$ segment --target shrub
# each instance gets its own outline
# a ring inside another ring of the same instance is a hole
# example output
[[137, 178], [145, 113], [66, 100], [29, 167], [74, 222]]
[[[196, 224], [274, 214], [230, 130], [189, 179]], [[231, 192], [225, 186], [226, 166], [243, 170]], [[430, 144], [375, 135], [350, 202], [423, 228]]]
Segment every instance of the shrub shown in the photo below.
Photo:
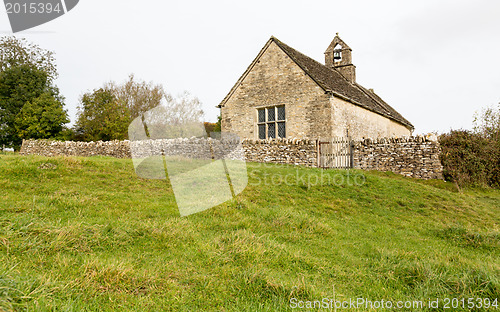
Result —
[[500, 145], [497, 139], [485, 136], [480, 133], [476, 133], [464, 130], [454, 130], [449, 133], [440, 136], [440, 140], [442, 151], [440, 158], [444, 168], [444, 176], [446, 180], [454, 181], [461, 186], [471, 186], [475, 185], [496, 187], [500, 187]]
[[442, 148], [441, 161], [444, 168], [444, 177], [448, 180], [455, 181], [459, 186], [476, 185], [496, 187], [500, 187], [500, 103], [496, 106], [487, 107], [480, 112], [475, 114], [474, 119], [474, 131], [460, 130], [453, 130], [449, 133], [440, 136], [440, 141]]

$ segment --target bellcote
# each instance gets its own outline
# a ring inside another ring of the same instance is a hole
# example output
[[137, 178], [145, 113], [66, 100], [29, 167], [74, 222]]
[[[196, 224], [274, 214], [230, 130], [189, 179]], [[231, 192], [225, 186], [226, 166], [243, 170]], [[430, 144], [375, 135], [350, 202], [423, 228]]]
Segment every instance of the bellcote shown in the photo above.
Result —
[[351, 56], [352, 49], [339, 37], [337, 33], [333, 40], [325, 52], [325, 65], [334, 69], [338, 71], [348, 80], [352, 83], [356, 82], [355, 81], [355, 67], [352, 63], [352, 54]]

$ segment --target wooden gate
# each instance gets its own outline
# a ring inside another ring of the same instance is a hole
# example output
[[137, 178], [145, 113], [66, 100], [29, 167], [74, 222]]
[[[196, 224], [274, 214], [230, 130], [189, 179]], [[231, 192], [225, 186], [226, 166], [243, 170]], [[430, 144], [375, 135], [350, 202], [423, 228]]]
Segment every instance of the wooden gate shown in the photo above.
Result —
[[328, 141], [319, 141], [318, 154], [318, 164], [320, 168], [341, 168], [345, 169], [353, 167], [353, 145], [352, 141], [348, 138], [335, 138]]

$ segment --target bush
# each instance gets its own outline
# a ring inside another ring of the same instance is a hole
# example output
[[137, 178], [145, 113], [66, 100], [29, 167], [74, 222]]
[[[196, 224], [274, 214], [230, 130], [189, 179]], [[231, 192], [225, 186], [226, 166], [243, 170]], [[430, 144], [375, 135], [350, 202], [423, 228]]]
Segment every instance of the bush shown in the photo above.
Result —
[[462, 130], [454, 130], [449, 133], [440, 136], [440, 140], [442, 151], [440, 158], [444, 169], [443, 173], [446, 180], [454, 181], [461, 186], [483, 186], [500, 187], [500, 143], [497, 137], [486, 136], [481, 133]]
[[458, 130], [440, 136], [440, 141], [442, 148], [441, 161], [444, 168], [444, 177], [448, 180], [454, 181], [461, 186], [475, 185], [488, 186], [500, 188], [500, 102], [498, 105], [485, 108], [474, 116], [474, 131]]
[[[216, 123], [204, 122], [204, 127], [207, 134], [210, 138], [212, 132], [217, 132], [215, 129], [217, 125]], [[219, 132], [221, 131], [217, 131]]]

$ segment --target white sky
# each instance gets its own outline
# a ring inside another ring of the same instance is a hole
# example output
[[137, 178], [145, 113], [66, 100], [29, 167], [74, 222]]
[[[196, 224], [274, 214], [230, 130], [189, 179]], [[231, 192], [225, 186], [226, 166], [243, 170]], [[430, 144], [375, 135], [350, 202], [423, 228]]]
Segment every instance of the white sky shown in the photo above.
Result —
[[[368, 88], [372, 88], [387, 102], [415, 125], [417, 134], [433, 131], [445, 132], [451, 129], [472, 127], [472, 115], [483, 107], [500, 102], [500, 1], [427, 0], [413, 1], [294, 1], [223, 1], [82, 0], [74, 9], [58, 19], [16, 35], [55, 52], [60, 77], [56, 82], [66, 99], [66, 106], [74, 122], [79, 97], [82, 93], [100, 87], [105, 82], [111, 80], [123, 82], [131, 72], [139, 79], [163, 84], [169, 92], [174, 94], [187, 90], [202, 100], [207, 120], [215, 121], [219, 110], [215, 108], [272, 35], [301, 52], [323, 63], [323, 53], [337, 32], [353, 50], [353, 62], [357, 67], [357, 82]], [[0, 13], [0, 35], [7, 35], [11, 33], [6, 11], [2, 9]]]

